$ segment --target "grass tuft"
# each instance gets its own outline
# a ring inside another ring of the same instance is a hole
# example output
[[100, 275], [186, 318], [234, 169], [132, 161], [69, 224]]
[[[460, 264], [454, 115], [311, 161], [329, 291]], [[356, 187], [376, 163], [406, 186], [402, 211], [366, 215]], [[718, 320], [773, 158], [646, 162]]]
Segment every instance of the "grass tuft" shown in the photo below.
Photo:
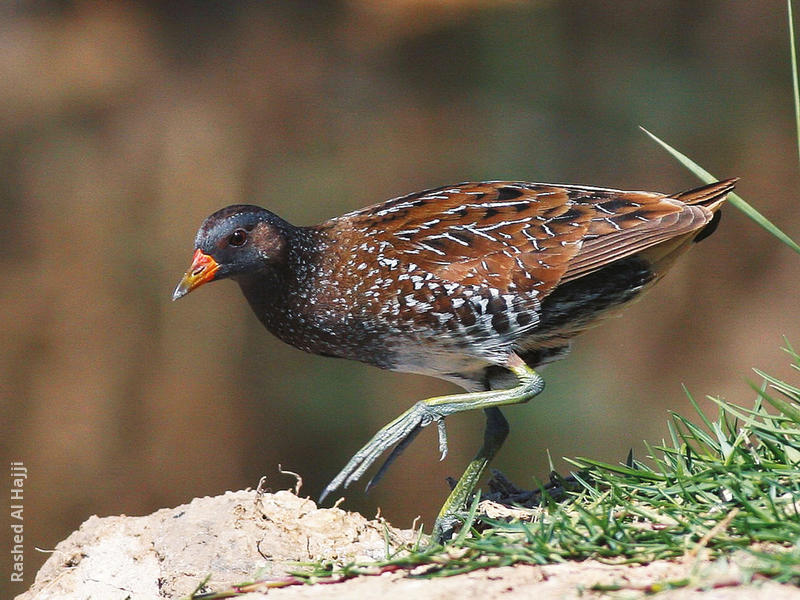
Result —
[[[763, 574], [782, 581], [800, 583], [800, 401], [800, 387], [759, 372], [764, 384], [756, 387], [757, 397], [751, 409], [711, 397], [719, 410], [712, 420], [690, 396], [696, 415], [693, 419], [672, 412], [669, 424], [671, 442], [649, 448], [648, 461], [629, 459], [626, 464], [609, 464], [586, 458], [574, 459], [576, 487], [557, 502], [545, 493], [532, 517], [507, 521], [471, 515], [472, 527], [447, 548], [413, 549], [401, 558], [386, 563], [397, 565], [429, 565], [423, 576], [447, 575], [482, 568], [522, 563], [539, 564], [591, 558], [616, 562], [646, 563], [652, 560], [696, 555], [701, 551], [717, 556], [744, 553], [749, 557], [742, 567], [752, 574]], [[795, 368], [800, 369], [800, 357], [788, 346]]]

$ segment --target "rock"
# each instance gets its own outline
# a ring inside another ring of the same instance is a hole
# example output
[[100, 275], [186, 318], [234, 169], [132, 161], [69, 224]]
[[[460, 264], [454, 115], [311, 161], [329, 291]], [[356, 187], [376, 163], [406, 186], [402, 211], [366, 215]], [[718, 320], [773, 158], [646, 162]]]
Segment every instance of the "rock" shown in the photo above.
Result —
[[413, 532], [396, 530], [378, 521], [369, 521], [362, 516], [335, 508], [319, 509], [312, 500], [299, 498], [289, 491], [261, 494], [254, 491], [237, 491], [214, 497], [198, 498], [186, 505], [160, 510], [145, 517], [91, 517], [75, 532], [59, 544], [37, 575], [31, 588], [16, 600], [84, 600], [88, 598], [107, 600], [143, 600], [187, 597], [208, 577], [204, 589], [216, 590], [258, 578], [281, 577], [298, 562], [326, 558], [336, 560], [374, 560], [386, 557], [385, 528], [396, 545], [413, 540]]

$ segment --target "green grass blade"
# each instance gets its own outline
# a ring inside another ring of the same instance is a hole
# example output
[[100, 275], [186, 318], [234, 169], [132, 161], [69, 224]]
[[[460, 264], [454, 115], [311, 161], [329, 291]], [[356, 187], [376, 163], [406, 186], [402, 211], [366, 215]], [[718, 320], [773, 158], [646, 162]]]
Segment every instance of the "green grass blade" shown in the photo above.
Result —
[[795, 37], [794, 29], [792, 4], [791, 0], [787, 0], [790, 49], [792, 74], [793, 94], [796, 124], [796, 135], [798, 147], [798, 157], [800, 160], [800, 93], [798, 81], [798, 74]]
[[796, 423], [800, 423], [800, 410], [788, 402], [778, 397], [774, 397], [763, 391], [760, 391], [761, 397], [790, 420]]
[[682, 384], [682, 388], [690, 402], [695, 411], [709, 430], [710, 432], [713, 428], [712, 423], [705, 414], [686, 386]]
[[460, 545], [468, 535], [476, 519], [477, 515], [478, 506], [480, 502], [481, 496], [480, 492], [477, 492], [474, 496], [473, 500], [470, 506], [469, 512], [460, 532], [459, 533], [452, 543], [455, 545]]
[[662, 475], [651, 472], [643, 471], [637, 469], [633, 469], [622, 465], [616, 465], [579, 456], [576, 460], [583, 466], [592, 466], [614, 473], [622, 475], [630, 476], [635, 478], [656, 481], [660, 481], [664, 479]]
[[770, 384], [770, 386], [779, 391], [792, 400], [797, 403], [800, 403], [800, 388], [796, 387], [769, 375], [758, 369], [753, 369], [760, 377]]
[[[800, 246], [770, 221], [735, 193], [730, 193], [728, 197], [730, 203], [758, 225], [796, 252], [800, 255]], [[639, 128], [661, 146], [689, 170], [705, 183], [711, 183], [719, 180], [691, 159], [666, 143], [643, 127]]]

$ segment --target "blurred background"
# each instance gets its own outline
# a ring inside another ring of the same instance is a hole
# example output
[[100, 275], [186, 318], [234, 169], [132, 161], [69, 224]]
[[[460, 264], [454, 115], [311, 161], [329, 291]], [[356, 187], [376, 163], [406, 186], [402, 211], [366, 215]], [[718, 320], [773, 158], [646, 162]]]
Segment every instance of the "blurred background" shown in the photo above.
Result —
[[[25, 579], [28, 586], [46, 553], [91, 515], [141, 514], [256, 484], [263, 474], [273, 491], [294, 485], [277, 464], [304, 476], [303, 492], [314, 497], [374, 431], [421, 398], [459, 390], [443, 382], [300, 353], [271, 337], [252, 316], [235, 283], [207, 286], [175, 304], [169, 297], [190, 260], [195, 229], [207, 214], [230, 203], [257, 203], [298, 224], [311, 224], [393, 196], [457, 181], [504, 178], [674, 192], [699, 183], [637, 129], [642, 124], [721, 177], [740, 176], [739, 193], [796, 239], [800, 236], [798, 173], [785, 2], [669, 1], [646, 2], [430, 0], [296, 2], [82, 2], [17, 0], [0, 8], [0, 328], [1, 455], [29, 468], [25, 494]], [[512, 434], [495, 464], [522, 487], [548, 475], [547, 449], [563, 471], [563, 456], [587, 455], [614, 463], [667, 435], [668, 410], [690, 411], [681, 383], [701, 400], [707, 393], [750, 404], [752, 367], [791, 378], [782, 335], [800, 347], [797, 313], [800, 259], [729, 207], [716, 234], [696, 248], [646, 298], [612, 321], [578, 339], [570, 358], [546, 369], [547, 390], [528, 405], [507, 409]], [[396, 526], [408, 527], [418, 514], [429, 527], [447, 492], [445, 477], [458, 475], [481, 441], [482, 414], [449, 418], [450, 456], [439, 463], [434, 431], [425, 431], [369, 496], [357, 484], [347, 491], [344, 507], [372, 516], [379, 510]]]

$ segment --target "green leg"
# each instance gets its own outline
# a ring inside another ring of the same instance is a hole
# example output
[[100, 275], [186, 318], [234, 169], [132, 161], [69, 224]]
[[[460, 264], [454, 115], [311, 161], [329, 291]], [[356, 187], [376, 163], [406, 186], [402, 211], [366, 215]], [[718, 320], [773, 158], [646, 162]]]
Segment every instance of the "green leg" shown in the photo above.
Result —
[[469, 496], [475, 488], [480, 477], [485, 468], [494, 457], [504, 442], [509, 432], [509, 424], [498, 407], [491, 407], [484, 410], [486, 417], [486, 425], [484, 433], [484, 442], [474, 459], [470, 462], [456, 485], [441, 508], [434, 525], [433, 534], [436, 541], [443, 542], [450, 537], [453, 530], [460, 522], [456, 514], [465, 507]]
[[320, 502], [330, 493], [340, 487], [346, 487], [361, 477], [380, 455], [397, 444], [398, 448], [392, 453], [376, 477], [380, 477], [388, 466], [418, 433], [421, 428], [435, 422], [439, 431], [439, 446], [443, 458], [446, 453], [447, 445], [443, 421], [449, 415], [467, 410], [485, 409], [487, 417], [484, 445], [451, 494], [441, 512], [437, 524], [445, 518], [450, 519], [463, 504], [489, 460], [493, 457], [505, 438], [508, 426], [497, 407], [526, 402], [541, 392], [544, 386], [544, 380], [516, 355], [511, 354], [505, 366], [518, 377], [518, 385], [510, 389], [484, 391], [436, 397], [421, 401], [377, 432], [370, 441], [355, 454], [344, 468], [323, 491]]

